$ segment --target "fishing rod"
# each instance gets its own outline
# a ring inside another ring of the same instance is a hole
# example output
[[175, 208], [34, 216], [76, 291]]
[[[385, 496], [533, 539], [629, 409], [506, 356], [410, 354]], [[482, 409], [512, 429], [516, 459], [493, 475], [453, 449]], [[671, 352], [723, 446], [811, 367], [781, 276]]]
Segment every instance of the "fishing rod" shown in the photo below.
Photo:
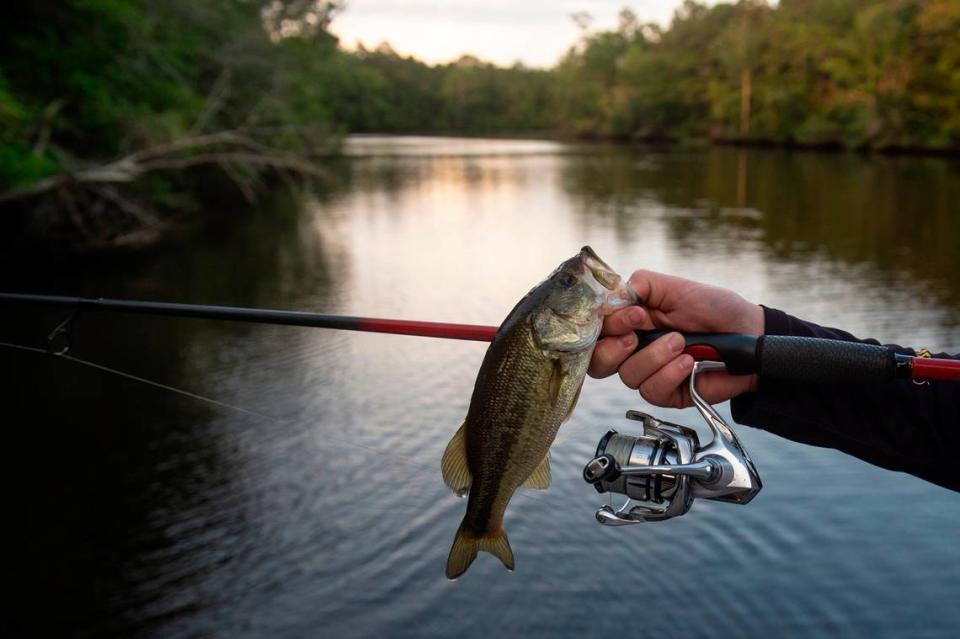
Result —
[[[614, 526], [667, 520], [687, 513], [696, 498], [741, 504], [751, 502], [763, 486], [752, 460], [734, 432], [717, 411], [698, 394], [696, 382], [701, 373], [716, 371], [806, 382], [881, 383], [899, 379], [925, 383], [930, 380], [960, 381], [960, 361], [905, 355], [881, 345], [806, 337], [705, 333], [684, 333], [685, 351], [696, 360], [687, 383], [694, 407], [706, 423], [708, 434], [634, 410], [627, 411], [626, 417], [641, 427], [638, 435], [609, 431], [601, 438], [593, 458], [583, 468], [583, 479], [601, 493], [618, 493], [628, 498], [617, 510], [606, 504], [594, 513], [598, 523]], [[81, 312], [112, 312], [350, 330], [489, 342], [495, 338], [498, 328], [493, 326], [334, 315], [280, 310], [11, 293], [0, 293], [0, 304], [43, 305], [71, 308], [71, 314], [47, 336], [47, 351], [62, 355], [71, 347], [73, 326]], [[664, 335], [667, 331], [638, 331], [638, 351]]]
[[[740, 375], [757, 374], [766, 377], [795, 381], [876, 383], [898, 379], [952, 381], [960, 381], [960, 360], [941, 359], [900, 354], [886, 346], [809, 337], [783, 336], [759, 336], [719, 333], [684, 333], [686, 352], [699, 361], [719, 361], [725, 363], [727, 372]], [[323, 314], [309, 312], [160, 302], [13, 293], [0, 293], [0, 303], [69, 307], [74, 313], [48, 336], [48, 348], [57, 353], [70, 346], [72, 326], [80, 312], [110, 312], [360, 331], [488, 342], [493, 340], [498, 329], [494, 326]], [[662, 335], [666, 331], [638, 331], [638, 351]]]

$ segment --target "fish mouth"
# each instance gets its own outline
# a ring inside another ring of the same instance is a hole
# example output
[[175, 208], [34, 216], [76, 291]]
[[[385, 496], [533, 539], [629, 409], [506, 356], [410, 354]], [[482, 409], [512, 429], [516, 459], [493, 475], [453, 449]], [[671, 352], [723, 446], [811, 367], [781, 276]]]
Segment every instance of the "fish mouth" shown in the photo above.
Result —
[[595, 280], [606, 289], [610, 291], [614, 291], [619, 283], [620, 279], [619, 275], [597, 255], [590, 246], [585, 246], [581, 249], [580, 258], [582, 263], [589, 271]]
[[585, 279], [591, 287], [604, 302], [604, 307], [607, 312], [633, 304], [637, 303], [637, 297], [635, 293], [611, 267], [602, 260], [590, 246], [584, 246], [580, 253], [580, 259], [585, 268]]

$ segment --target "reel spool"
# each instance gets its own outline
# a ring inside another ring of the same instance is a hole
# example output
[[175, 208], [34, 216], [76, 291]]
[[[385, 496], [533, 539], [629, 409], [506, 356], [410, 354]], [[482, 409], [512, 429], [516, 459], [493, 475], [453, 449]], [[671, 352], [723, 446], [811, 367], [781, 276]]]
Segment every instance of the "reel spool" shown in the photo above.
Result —
[[595, 457], [584, 467], [583, 478], [600, 492], [620, 493], [630, 498], [618, 511], [604, 504], [595, 514], [601, 524], [616, 526], [651, 521], [660, 521], [686, 514], [695, 498], [700, 498], [746, 504], [762, 489], [762, 483], [752, 461], [729, 426], [696, 391], [696, 377], [702, 372], [726, 369], [722, 362], [702, 361], [695, 363], [690, 379], [690, 391], [695, 406], [709, 426], [712, 438], [702, 444], [695, 429], [660, 420], [648, 414], [631, 410], [626, 413], [626, 418], [640, 423], [643, 429], [639, 435], [630, 435], [611, 430], [599, 442]]

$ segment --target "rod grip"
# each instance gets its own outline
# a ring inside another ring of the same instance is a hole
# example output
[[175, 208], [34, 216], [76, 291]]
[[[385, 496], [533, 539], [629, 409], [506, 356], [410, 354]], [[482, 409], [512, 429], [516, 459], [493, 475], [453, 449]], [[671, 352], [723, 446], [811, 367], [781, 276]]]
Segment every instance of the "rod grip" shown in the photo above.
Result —
[[[685, 352], [700, 360], [713, 360], [725, 362], [728, 373], [741, 375], [757, 373], [764, 377], [793, 381], [874, 383], [891, 380], [904, 375], [902, 370], [898, 376], [898, 365], [895, 352], [887, 347], [861, 343], [810, 337], [769, 335], [757, 337], [748, 335], [720, 333], [682, 333], [685, 340]], [[667, 333], [659, 331], [637, 331], [639, 351]]]
[[759, 361], [759, 374], [764, 377], [796, 381], [870, 383], [883, 382], [895, 379], [897, 368], [896, 354], [893, 350], [883, 346], [853, 342], [807, 337], [767, 335], [758, 338], [757, 352]]
[[[685, 341], [685, 352], [698, 360], [711, 360], [724, 362], [729, 373], [739, 375], [753, 374], [759, 372], [758, 361], [758, 337], [749, 335], [729, 333], [681, 333]], [[638, 339], [637, 352], [668, 333], [662, 330], [636, 331]]]

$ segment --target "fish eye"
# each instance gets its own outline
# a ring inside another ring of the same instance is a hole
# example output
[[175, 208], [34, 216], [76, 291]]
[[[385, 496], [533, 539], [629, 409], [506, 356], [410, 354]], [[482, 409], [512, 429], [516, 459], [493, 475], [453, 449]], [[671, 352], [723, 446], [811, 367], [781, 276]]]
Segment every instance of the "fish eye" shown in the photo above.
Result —
[[576, 277], [568, 272], [563, 272], [560, 277], [559, 282], [561, 286], [565, 288], [569, 288], [576, 283]]

